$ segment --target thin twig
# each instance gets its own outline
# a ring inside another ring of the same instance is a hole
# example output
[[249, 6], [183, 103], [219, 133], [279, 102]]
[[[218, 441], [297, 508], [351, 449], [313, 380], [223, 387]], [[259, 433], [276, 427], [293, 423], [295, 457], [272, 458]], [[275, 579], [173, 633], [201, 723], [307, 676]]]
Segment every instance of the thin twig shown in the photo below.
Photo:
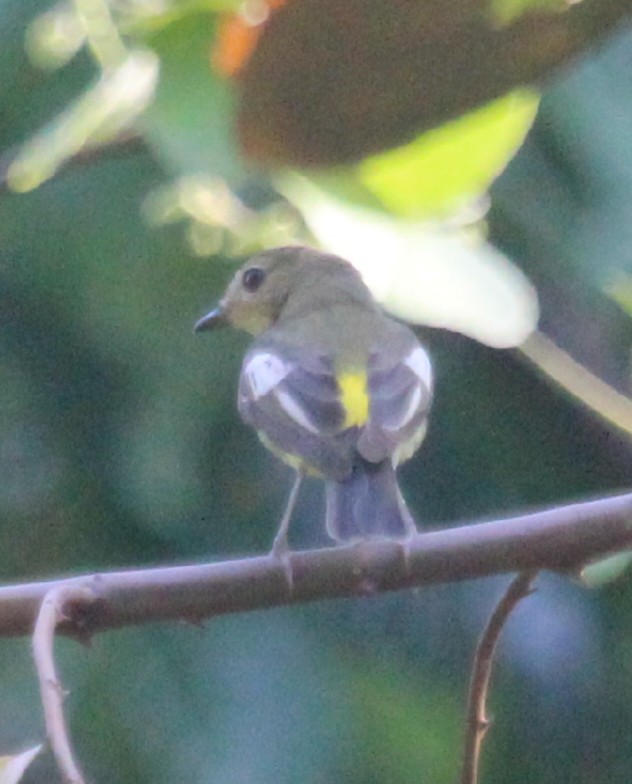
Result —
[[67, 784], [86, 784], [75, 760], [63, 711], [63, 704], [65, 693], [56, 671], [54, 659], [54, 641], [56, 629], [59, 623], [67, 619], [66, 611], [70, 602], [79, 602], [84, 605], [95, 597], [87, 586], [66, 586], [62, 584], [51, 589], [44, 597], [36, 622], [32, 641], [35, 664], [39, 680], [41, 697], [44, 713], [47, 735], [63, 780]]
[[[61, 624], [58, 632], [88, 635], [114, 628], [166, 620], [188, 620], [196, 622], [214, 616], [334, 598], [351, 597], [477, 578], [496, 574], [548, 569], [560, 572], [578, 572], [585, 564], [615, 552], [632, 548], [632, 493], [558, 507], [516, 517], [420, 534], [407, 541], [405, 550], [400, 541], [373, 540], [347, 546], [289, 553], [288, 559], [293, 575], [293, 589], [290, 593], [283, 564], [268, 555], [213, 563], [122, 571], [0, 588], [0, 636], [30, 634], [44, 596], [59, 585], [69, 588], [90, 584], [99, 600], [84, 609], [79, 629], [73, 620]], [[75, 620], [82, 608], [75, 607]]]
[[477, 784], [481, 744], [490, 725], [486, 710], [486, 702], [494, 655], [501, 632], [510, 615], [520, 601], [532, 592], [531, 586], [538, 572], [534, 570], [519, 574], [513, 580], [495, 608], [479, 641], [474, 658], [469, 692], [461, 778], [461, 784]]

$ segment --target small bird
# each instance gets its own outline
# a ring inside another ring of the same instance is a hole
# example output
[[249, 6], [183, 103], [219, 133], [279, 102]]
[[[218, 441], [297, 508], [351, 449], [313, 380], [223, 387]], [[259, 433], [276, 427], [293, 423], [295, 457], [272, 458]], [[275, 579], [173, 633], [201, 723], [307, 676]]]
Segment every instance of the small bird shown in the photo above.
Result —
[[417, 530], [399, 489], [394, 469], [416, 451], [425, 435], [433, 383], [430, 359], [411, 329], [383, 313], [355, 268], [347, 260], [302, 246], [272, 248], [253, 257], [236, 273], [218, 307], [195, 323], [196, 333], [229, 323], [256, 336], [243, 361], [238, 389], [238, 408], [242, 419], [256, 429], [262, 442], [298, 473], [271, 552], [280, 558], [288, 553], [287, 532], [302, 478], [306, 474], [323, 478], [326, 490], [326, 530], [336, 542], [349, 542], [371, 537], [408, 538]]

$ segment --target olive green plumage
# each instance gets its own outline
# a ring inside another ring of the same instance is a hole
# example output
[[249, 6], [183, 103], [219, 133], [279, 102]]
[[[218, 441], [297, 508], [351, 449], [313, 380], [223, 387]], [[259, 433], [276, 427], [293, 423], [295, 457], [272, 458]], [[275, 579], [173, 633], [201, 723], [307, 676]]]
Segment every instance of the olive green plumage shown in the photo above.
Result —
[[[416, 529], [398, 487], [394, 469], [416, 451], [425, 433], [432, 392], [432, 372], [428, 356], [410, 329], [384, 314], [355, 269], [341, 258], [303, 247], [286, 247], [269, 250], [250, 259], [235, 275], [218, 307], [198, 322], [195, 330], [205, 330], [227, 322], [256, 336], [243, 361], [237, 404], [242, 418], [257, 429], [263, 443], [298, 471], [323, 477], [326, 487], [326, 527], [336, 541], [348, 541], [370, 536], [406, 537]], [[291, 509], [287, 510], [274, 548], [283, 549]]]

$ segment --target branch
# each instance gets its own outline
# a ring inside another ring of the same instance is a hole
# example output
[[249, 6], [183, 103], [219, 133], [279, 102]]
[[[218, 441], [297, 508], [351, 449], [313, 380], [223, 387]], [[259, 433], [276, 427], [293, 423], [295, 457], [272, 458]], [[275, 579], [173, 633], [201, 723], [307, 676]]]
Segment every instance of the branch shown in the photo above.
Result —
[[47, 735], [63, 780], [67, 784], [84, 784], [84, 779], [75, 761], [63, 713], [63, 702], [66, 695], [56, 672], [54, 660], [54, 640], [56, 628], [68, 615], [70, 605], [77, 602], [82, 605], [95, 599], [89, 588], [78, 585], [66, 586], [62, 583], [51, 589], [44, 597], [36, 622], [32, 641], [34, 658], [39, 680], [41, 697], [43, 706]]
[[333, 598], [371, 595], [376, 593], [476, 578], [501, 573], [544, 569], [577, 573], [586, 563], [617, 551], [632, 547], [632, 493], [564, 506], [507, 519], [419, 534], [404, 544], [390, 540], [371, 540], [348, 546], [290, 553], [287, 558], [294, 580], [290, 591], [285, 562], [267, 555], [207, 564], [122, 571], [0, 588], [0, 636], [30, 634], [44, 596], [54, 588], [89, 587], [97, 599], [84, 607], [74, 606], [72, 619], [60, 623], [57, 631], [81, 636], [129, 625], [178, 619], [196, 623], [211, 616]]
[[534, 570], [517, 575], [511, 583], [494, 610], [482, 635], [475, 654], [469, 693], [461, 780], [461, 784], [477, 784], [480, 752], [482, 742], [490, 725], [486, 710], [486, 702], [494, 655], [501, 632], [511, 613], [520, 601], [531, 593], [531, 586], [538, 572]]

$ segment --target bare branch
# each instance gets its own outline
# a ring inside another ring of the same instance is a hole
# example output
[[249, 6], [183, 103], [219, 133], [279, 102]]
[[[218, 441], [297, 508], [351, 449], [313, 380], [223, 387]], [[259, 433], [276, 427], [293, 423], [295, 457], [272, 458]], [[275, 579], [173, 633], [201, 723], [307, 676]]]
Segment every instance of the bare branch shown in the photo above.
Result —
[[546, 569], [565, 572], [577, 572], [587, 563], [617, 551], [632, 548], [632, 492], [496, 521], [419, 534], [406, 542], [406, 547], [396, 541], [372, 540], [348, 546], [291, 553], [287, 559], [293, 575], [293, 590], [288, 589], [286, 566], [280, 559], [263, 556], [206, 564], [114, 572], [0, 588], [0, 636], [29, 634], [46, 593], [60, 586], [66, 589], [89, 585], [97, 599], [84, 607], [74, 606], [72, 619], [60, 623], [58, 631], [83, 636], [127, 625], [178, 619], [196, 622], [212, 616], [332, 598], [350, 597], [476, 578], [501, 573]]
[[82, 606], [95, 599], [89, 587], [74, 582], [74, 585], [59, 584], [47, 592], [43, 599], [33, 634], [33, 653], [39, 680], [42, 703], [44, 712], [47, 735], [63, 780], [67, 784], [85, 784], [85, 781], [75, 761], [63, 712], [64, 690], [56, 672], [54, 657], [54, 639], [57, 626], [63, 621], [68, 619], [67, 611], [70, 604], [79, 602]]
[[461, 784], [477, 784], [481, 744], [490, 725], [486, 710], [486, 702], [494, 655], [501, 632], [511, 613], [520, 601], [531, 593], [531, 586], [538, 572], [534, 570], [517, 575], [511, 583], [495, 608], [481, 637], [475, 654], [468, 698]]

